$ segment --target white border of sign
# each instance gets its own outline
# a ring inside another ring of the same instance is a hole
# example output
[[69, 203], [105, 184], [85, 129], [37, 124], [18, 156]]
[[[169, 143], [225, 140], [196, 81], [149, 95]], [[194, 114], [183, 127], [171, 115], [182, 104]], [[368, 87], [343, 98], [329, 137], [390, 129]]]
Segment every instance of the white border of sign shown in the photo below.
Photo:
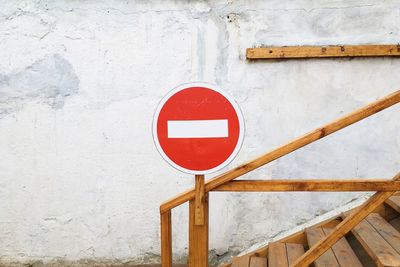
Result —
[[[235, 158], [239, 151], [242, 145], [244, 137], [245, 129], [243, 116], [241, 110], [239, 106], [234, 99], [224, 92], [220, 87], [216, 85], [211, 83], [201, 82], [193, 82], [191, 83], [185, 83], [180, 85], [176, 87], [165, 95], [161, 101], [160, 101], [154, 114], [152, 126], [153, 131], [153, 139], [158, 151], [163, 158], [173, 167], [185, 173], [201, 175], [202, 174], [209, 174], [217, 171], [221, 169], [227, 165]], [[178, 92], [189, 87], [205, 87], [215, 91], [223, 95], [231, 104], [236, 112], [238, 118], [239, 124], [239, 136], [238, 141], [235, 148], [231, 154], [224, 162], [217, 166], [213, 168], [208, 170], [200, 171], [192, 170], [184, 168], [178, 165], [169, 158], [164, 152], [159, 142], [157, 132], [157, 123], [160, 111], [168, 99]]]

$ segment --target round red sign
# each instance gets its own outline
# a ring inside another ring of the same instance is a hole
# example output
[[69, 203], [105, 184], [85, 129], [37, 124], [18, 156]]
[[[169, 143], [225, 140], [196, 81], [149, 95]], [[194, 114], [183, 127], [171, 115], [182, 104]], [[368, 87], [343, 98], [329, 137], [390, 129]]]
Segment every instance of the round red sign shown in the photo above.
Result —
[[215, 171], [225, 166], [235, 157], [239, 150], [243, 140], [244, 134], [244, 126], [242, 114], [236, 102], [234, 101], [215, 85], [206, 83], [188, 83], [177, 87], [164, 97], [157, 108], [153, 122], [153, 135], [156, 146], [163, 158], [174, 167], [182, 171], [193, 174], [207, 174]]

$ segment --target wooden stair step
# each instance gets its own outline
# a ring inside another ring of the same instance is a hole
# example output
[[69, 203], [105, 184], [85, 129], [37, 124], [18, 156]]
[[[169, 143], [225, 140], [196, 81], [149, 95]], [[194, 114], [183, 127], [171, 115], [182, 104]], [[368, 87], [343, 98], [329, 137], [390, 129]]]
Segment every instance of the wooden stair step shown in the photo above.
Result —
[[268, 266], [271, 267], [286, 267], [288, 266], [288, 262], [286, 249], [286, 245], [283, 243], [277, 242], [273, 242], [275, 243], [270, 243], [268, 249]]
[[390, 197], [384, 202], [387, 204], [395, 210], [400, 213], [400, 197], [399, 195], [395, 195]]
[[301, 244], [273, 242], [269, 244], [268, 251], [268, 267], [287, 267], [294, 263], [304, 252], [304, 248]]
[[246, 255], [243, 256], [235, 257], [232, 258], [232, 263], [231, 267], [249, 267], [250, 261], [250, 257]]
[[[332, 250], [333, 249], [329, 249], [317, 259], [313, 264], [317, 267], [336, 266], [340, 267], [340, 266]], [[315, 228], [307, 228], [305, 232], [306, 233], [307, 241], [310, 247], [314, 246], [317, 242], [325, 237], [325, 234], [322, 228], [318, 228], [314, 227]]]
[[[359, 259], [356, 255], [352, 248], [345, 238], [343, 236], [337, 243], [332, 246], [332, 250], [340, 266], [344, 266], [361, 267], [363, 266]], [[334, 230], [331, 228], [322, 228], [325, 234], [326, 236]]]
[[231, 267], [267, 267], [267, 259], [266, 257], [252, 256], [246, 255], [242, 255], [244, 256], [234, 257], [233, 256]]
[[[377, 215], [370, 215], [358, 225], [352, 229], [352, 232], [357, 239], [366, 251], [375, 262], [379, 266], [400, 266], [400, 256], [398, 252], [390, 245], [380, 233], [382, 233], [389, 228], [386, 224], [383, 224], [381, 220], [377, 219]], [[380, 232], [375, 229], [373, 225], [380, 229]], [[369, 221], [373, 221], [372, 225]]]
[[287, 252], [288, 264], [290, 266], [301, 256], [305, 253], [304, 246], [300, 244], [290, 243], [285, 243]]
[[373, 213], [369, 215], [366, 219], [375, 229], [399, 254], [400, 252], [400, 233], [389, 223], [380, 215], [376, 213]]
[[396, 217], [398, 218], [395, 218], [391, 220], [390, 219], [390, 224], [398, 231], [400, 231], [400, 217]]
[[250, 265], [248, 266], [253, 267], [267, 267], [267, 258], [263, 257], [256, 257], [254, 256], [250, 258]]
[[[351, 247], [347, 240], [343, 237], [337, 242], [328, 250], [314, 262], [315, 267], [326, 266], [347, 266], [362, 267], [362, 264]], [[307, 240], [310, 247], [316, 244], [320, 240], [334, 230], [330, 228], [317, 228], [310, 228], [306, 229]]]

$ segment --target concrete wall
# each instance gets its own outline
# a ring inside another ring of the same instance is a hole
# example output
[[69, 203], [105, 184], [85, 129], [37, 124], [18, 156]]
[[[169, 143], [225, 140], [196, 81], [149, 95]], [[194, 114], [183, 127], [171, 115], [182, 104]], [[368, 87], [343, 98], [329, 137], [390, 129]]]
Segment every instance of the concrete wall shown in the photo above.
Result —
[[[240, 164], [352, 110], [400, 88], [400, 58], [302, 60], [249, 62], [245, 60], [245, 48], [268, 45], [397, 43], [400, 39], [400, 1], [260, 1], [121, 1], [1, 1], [0, 6], [0, 259], [4, 261], [55, 260], [121, 260], [136, 263], [157, 261], [159, 253], [159, 222], [158, 207], [161, 202], [193, 186], [193, 178], [170, 167], [158, 154], [152, 141], [151, 124], [154, 110], [160, 100], [167, 92], [180, 83], [199, 80], [217, 83], [237, 100], [245, 116], [246, 134], [241, 151], [230, 167]], [[245, 177], [270, 179], [283, 178], [350, 178], [361, 177], [390, 178], [400, 169], [400, 106], [397, 106], [277, 161]], [[210, 248], [214, 256], [237, 251], [338, 207], [361, 195], [353, 193], [239, 194], [212, 193], [211, 198]], [[187, 252], [187, 205], [173, 211], [174, 251], [181, 259]]]

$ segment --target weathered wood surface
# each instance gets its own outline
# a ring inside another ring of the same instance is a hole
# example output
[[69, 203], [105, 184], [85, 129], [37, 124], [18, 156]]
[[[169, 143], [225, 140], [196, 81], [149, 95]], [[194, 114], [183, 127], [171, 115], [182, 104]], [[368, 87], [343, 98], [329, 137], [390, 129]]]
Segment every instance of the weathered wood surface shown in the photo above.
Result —
[[378, 266], [400, 266], [400, 255], [394, 249], [375, 229], [368, 221], [364, 220], [351, 230], [352, 232], [357, 239], [365, 250]]
[[[362, 267], [364, 267], [363, 266], [359, 259], [347, 241], [345, 237], [343, 237], [337, 242], [331, 248], [340, 266]], [[323, 231], [325, 235], [326, 235], [330, 234], [333, 230], [332, 228], [322, 228]]]
[[204, 225], [205, 217], [204, 213], [206, 212], [204, 210], [205, 206], [205, 190], [204, 186], [205, 180], [204, 175], [195, 175], [195, 224], [198, 225]]
[[[326, 251], [331, 247], [340, 239], [357, 225], [380, 205], [384, 203], [386, 199], [393, 195], [396, 192], [377, 192], [370, 198], [366, 202], [356, 209], [339, 224], [335, 227], [333, 231], [308, 250], [305, 254], [296, 261], [293, 266], [298, 267], [303, 266], [307, 266], [313, 262], [318, 258]], [[395, 180], [400, 180], [400, 172], [392, 179]]]
[[267, 267], [267, 258], [263, 257], [252, 257], [250, 258], [250, 262], [249, 266], [252, 267]]
[[[333, 249], [329, 249], [326, 251], [320, 256], [316, 259], [314, 263], [315, 267], [323, 267], [327, 266], [334, 267], [340, 267], [340, 266], [332, 250]], [[322, 228], [318, 228], [312, 227], [314, 228], [310, 228], [306, 229], [306, 234], [309, 246], [312, 247], [325, 237], [325, 233], [323, 232]]]
[[[209, 180], [205, 184], [205, 191], [208, 192], [223, 184], [262, 166], [279, 158], [290, 153], [315, 141], [323, 138], [335, 132], [376, 113], [400, 102], [400, 90], [361, 108], [345, 116], [326, 125], [312, 131], [304, 135], [253, 160], [239, 166], [233, 169], [215, 177]], [[163, 203], [160, 207], [160, 212], [163, 213], [192, 199], [195, 197], [195, 189], [193, 188]]]
[[208, 217], [209, 213], [208, 200], [208, 194], [206, 194], [204, 198], [203, 208], [204, 210], [204, 221], [203, 225], [196, 225], [195, 218], [195, 211], [196, 209], [195, 204], [195, 200], [190, 200], [189, 205], [189, 260], [188, 258], [189, 267], [208, 267], [208, 237], [209, 231], [208, 229], [209, 225]]
[[353, 191], [400, 191], [400, 181], [395, 181], [388, 179], [387, 180], [381, 179], [371, 179], [333, 180], [323, 180], [317, 179], [319, 180], [241, 180], [231, 181], [219, 186], [211, 191], [249, 192], [270, 192], [277, 191], [275, 192], [294, 191], [319, 191], [330, 192]]
[[162, 267], [172, 267], [172, 238], [171, 217], [171, 210], [160, 215], [161, 217], [161, 261]]
[[395, 210], [400, 213], [400, 196], [392, 196], [386, 200], [386, 203]]
[[304, 254], [304, 246], [300, 244], [289, 243], [285, 243], [286, 247], [288, 262], [288, 266], [289, 266], [295, 262], [300, 256]]
[[400, 253], [400, 233], [389, 223], [382, 217], [379, 214], [375, 213], [370, 213], [365, 220], [372, 225], [377, 232], [399, 253]]
[[[305, 229], [301, 230], [283, 238], [279, 240], [279, 242], [286, 243], [307, 244], [307, 240], [305, 236]], [[315, 224], [314, 227], [327, 227], [331, 228], [334, 227], [339, 224], [342, 220], [337, 216], [338, 217], [330, 218]], [[268, 257], [268, 245], [266, 245], [254, 251], [250, 252], [244, 255], [251, 257], [253, 256], [262, 257]]]
[[284, 243], [276, 242], [274, 242], [269, 244], [268, 262], [268, 266], [271, 267], [288, 267], [288, 261], [286, 247]]
[[304, 249], [303, 245], [299, 244], [291, 243], [274, 242], [269, 244], [268, 262], [268, 266], [271, 267], [286, 267], [290, 266], [290, 264], [294, 262], [303, 254], [304, 254]]
[[247, 59], [279, 59], [302, 58], [316, 58], [339, 57], [367, 57], [400, 56], [400, 45], [388, 44], [390, 45], [354, 45], [320, 46], [292, 46], [274, 47], [252, 48], [248, 48], [246, 51], [246, 55]]
[[239, 257], [233, 257], [232, 262], [232, 263], [231, 267], [248, 267], [250, 263], [250, 257], [248, 256], [241, 256]]

